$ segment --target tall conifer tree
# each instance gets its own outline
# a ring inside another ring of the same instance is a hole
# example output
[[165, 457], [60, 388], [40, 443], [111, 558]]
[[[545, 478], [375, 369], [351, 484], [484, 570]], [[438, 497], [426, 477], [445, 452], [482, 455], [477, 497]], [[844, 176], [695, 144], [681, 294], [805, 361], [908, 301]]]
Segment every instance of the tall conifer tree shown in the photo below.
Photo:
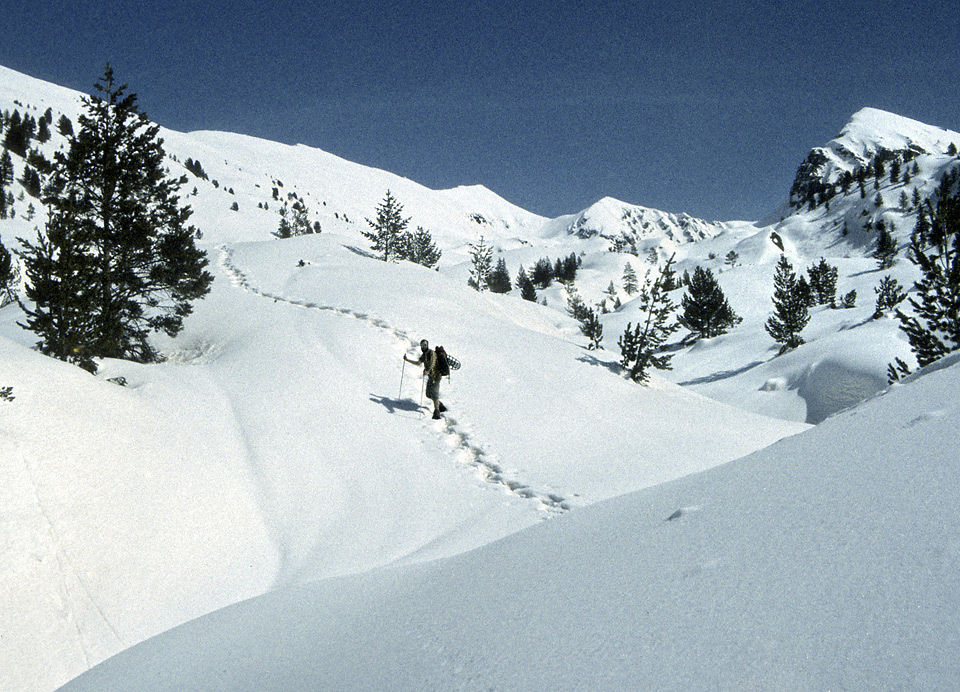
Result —
[[372, 244], [372, 249], [381, 255], [384, 261], [403, 258], [406, 248], [406, 237], [405, 232], [410, 219], [402, 216], [403, 206], [393, 197], [392, 193], [388, 190], [384, 199], [377, 207], [375, 220], [366, 220], [371, 229], [370, 233], [364, 230], [363, 234]]
[[[148, 342], [149, 334], [159, 330], [173, 337], [182, 329], [183, 319], [192, 312], [191, 302], [208, 294], [214, 276], [205, 270], [207, 258], [195, 245], [196, 228], [185, 225], [192, 211], [179, 205], [178, 190], [185, 180], [168, 178], [159, 131], [138, 108], [135, 94], [126, 94], [127, 85], [117, 85], [110, 65], [96, 86], [99, 96], [85, 97], [77, 131], [69, 140], [68, 150], [56, 154], [44, 196], [51, 222], [35, 246], [26, 243], [23, 255], [26, 274], [34, 286], [28, 296], [35, 304], [27, 327], [44, 335], [44, 350], [65, 360], [85, 359], [81, 364], [90, 369], [94, 357], [126, 358], [147, 363], [157, 355]], [[63, 283], [76, 285], [77, 299], [71, 299]], [[56, 333], [41, 327], [51, 320], [59, 325]], [[71, 319], [82, 311], [84, 319]]]
[[766, 330], [775, 341], [782, 344], [781, 354], [804, 343], [800, 333], [809, 321], [809, 311], [804, 297], [799, 289], [799, 283], [792, 266], [785, 256], [781, 255], [775, 276], [775, 290], [773, 299], [775, 311], [765, 324]]

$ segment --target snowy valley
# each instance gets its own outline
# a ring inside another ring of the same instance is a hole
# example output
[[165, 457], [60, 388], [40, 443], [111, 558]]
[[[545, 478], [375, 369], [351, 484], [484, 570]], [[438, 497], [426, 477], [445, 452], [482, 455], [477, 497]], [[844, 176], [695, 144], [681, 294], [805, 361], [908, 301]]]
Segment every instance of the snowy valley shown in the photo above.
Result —
[[[875, 318], [875, 289], [886, 274], [908, 289], [919, 275], [903, 252], [882, 272], [873, 256], [879, 223], [903, 249], [916, 222], [916, 198], [926, 199], [959, 164], [960, 134], [867, 108], [803, 162], [782, 207], [760, 221], [706, 221], [604, 198], [578, 213], [550, 220], [525, 211], [478, 184], [441, 191], [304, 146], [290, 146], [230, 133], [161, 131], [171, 175], [189, 179], [181, 190], [216, 280], [176, 338], [156, 338], [163, 363], [103, 360], [96, 375], [39, 354], [16, 303], [0, 308], [0, 382], [15, 398], [0, 405], [0, 691], [218, 690], [629, 689], [954, 689], [960, 677], [958, 390], [960, 366], [952, 356], [889, 388], [886, 369], [897, 357], [916, 367], [907, 339], [888, 313]], [[742, 322], [723, 336], [692, 341], [682, 329], [669, 344], [673, 364], [643, 387], [622, 377], [616, 338], [640, 318], [639, 300], [622, 289], [628, 263], [641, 278], [673, 256], [677, 274], [710, 267]], [[538, 291], [538, 302], [469, 288], [470, 247], [482, 237], [513, 276], [542, 259], [580, 258], [575, 287], [588, 305], [605, 304], [602, 349], [589, 351], [559, 282]], [[855, 292], [847, 307], [814, 306], [803, 346], [782, 355], [763, 325], [772, 312], [773, 273], [782, 254], [802, 273], [823, 258], [838, 268], [838, 300]], [[388, 189], [443, 252], [437, 269], [375, 259], [363, 234]], [[77, 120], [81, 95], [0, 67], [0, 111]], [[439, 422], [426, 415], [419, 371], [401, 358], [414, 355], [421, 337], [443, 345], [464, 364], [440, 385], [449, 413]], [[0, 241], [13, 250], [43, 227], [45, 210], [26, 190], [25, 159], [14, 155], [13, 215], [0, 221]], [[281, 208], [303, 206], [318, 234], [276, 238]], [[49, 158], [66, 140], [56, 133], [36, 149]], [[855, 178], [880, 159], [887, 177]]]

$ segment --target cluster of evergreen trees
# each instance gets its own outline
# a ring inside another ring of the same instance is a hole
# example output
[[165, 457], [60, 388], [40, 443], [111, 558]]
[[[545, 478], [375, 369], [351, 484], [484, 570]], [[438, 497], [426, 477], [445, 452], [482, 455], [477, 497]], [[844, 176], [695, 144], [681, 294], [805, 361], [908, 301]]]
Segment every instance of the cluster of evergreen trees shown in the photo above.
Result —
[[[918, 295], [907, 300], [914, 311], [909, 316], [897, 308], [896, 315], [902, 329], [907, 336], [919, 365], [923, 367], [960, 348], [960, 196], [955, 189], [956, 181], [951, 177], [944, 177], [936, 195], [936, 206], [928, 199], [925, 211], [919, 218], [911, 238], [908, 257], [920, 270], [921, 278], [913, 284]], [[900, 360], [897, 367], [891, 364], [890, 377], [894, 381], [907, 370]]]
[[[275, 235], [280, 238], [288, 238], [301, 235], [318, 234], [322, 230], [318, 220], [311, 223], [309, 210], [305, 202], [294, 193], [288, 193], [288, 197], [279, 210], [280, 221]], [[288, 206], [289, 200], [293, 200], [292, 205]]]
[[147, 362], [159, 357], [147, 338], [158, 330], [172, 336], [182, 329], [183, 319], [192, 312], [191, 302], [208, 293], [213, 276], [205, 270], [207, 258], [194, 244], [196, 228], [185, 225], [192, 211], [179, 205], [178, 190], [184, 181], [167, 178], [159, 131], [137, 107], [136, 97], [117, 84], [110, 66], [95, 86], [100, 95], [84, 99], [77, 132], [68, 135], [68, 149], [55, 155], [41, 196], [49, 219], [33, 243], [20, 238], [23, 250], [19, 253], [27, 280], [24, 328], [38, 334], [40, 351], [95, 372], [95, 358], [112, 357]]
[[372, 230], [362, 232], [371, 243], [371, 249], [381, 256], [382, 261], [395, 261], [406, 260], [432, 268], [436, 267], [442, 252], [436, 248], [430, 233], [420, 226], [413, 233], [407, 230], [410, 218], [403, 218], [403, 207], [388, 189], [383, 201], [377, 206], [375, 219], [365, 219]]
[[[516, 278], [515, 287], [520, 290], [521, 297], [532, 302], [537, 300], [537, 289], [547, 289], [555, 280], [565, 284], [570, 284], [575, 280], [582, 261], [573, 251], [569, 256], [552, 261], [547, 258], [542, 258], [535, 263], [529, 273], [521, 264]], [[469, 250], [472, 264], [469, 285], [480, 290], [489, 290], [495, 293], [509, 293], [514, 287], [505, 261], [501, 256], [494, 267], [493, 260], [493, 248], [487, 244], [482, 235], [479, 242], [471, 245]]]
[[855, 185], [862, 199], [867, 197], [867, 185], [872, 181], [873, 190], [879, 190], [882, 181], [886, 180], [888, 173], [890, 184], [910, 184], [913, 177], [919, 174], [919, 167], [915, 159], [922, 153], [911, 148], [897, 151], [880, 148], [869, 162], [850, 171], [842, 171], [833, 183], [816, 177], [803, 174], [803, 169], [817, 170], [828, 160], [821, 152], [813, 152], [803, 166], [791, 189], [790, 201], [792, 206], [814, 208], [820, 205], [828, 205], [835, 196], [850, 194]]

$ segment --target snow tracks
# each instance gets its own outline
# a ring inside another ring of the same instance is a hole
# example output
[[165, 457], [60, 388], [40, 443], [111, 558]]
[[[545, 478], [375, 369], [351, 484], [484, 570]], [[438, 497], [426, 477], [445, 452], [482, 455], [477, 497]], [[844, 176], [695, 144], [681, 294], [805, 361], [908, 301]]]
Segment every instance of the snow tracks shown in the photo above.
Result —
[[[481, 443], [475, 441], [470, 426], [462, 423], [455, 417], [448, 414], [444, 419], [430, 426], [437, 438], [459, 462], [473, 469], [484, 484], [495, 487], [520, 499], [534, 502], [545, 518], [563, 513], [571, 508], [571, 504], [565, 497], [553, 492], [538, 490], [520, 480], [500, 462], [499, 457], [486, 451]], [[220, 266], [237, 287], [264, 298], [306, 309], [330, 312], [349, 318], [360, 320], [374, 328], [384, 331], [403, 343], [408, 350], [418, 346], [418, 342], [405, 331], [391, 325], [384, 320], [366, 313], [347, 308], [294, 299], [264, 290], [253, 284], [250, 279], [237, 265], [230, 249], [220, 245]]]

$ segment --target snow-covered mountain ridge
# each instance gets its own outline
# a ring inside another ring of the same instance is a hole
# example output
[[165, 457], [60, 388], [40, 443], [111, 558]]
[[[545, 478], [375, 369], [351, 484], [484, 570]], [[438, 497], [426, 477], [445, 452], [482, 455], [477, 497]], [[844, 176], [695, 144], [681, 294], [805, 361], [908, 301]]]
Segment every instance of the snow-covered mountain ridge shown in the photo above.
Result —
[[829, 199], [828, 186], [840, 185], [843, 174], [854, 174], [873, 165], [875, 160], [887, 165], [895, 162], [899, 166], [912, 162], [919, 157], [944, 157], [948, 160], [956, 158], [957, 148], [960, 144], [960, 134], [873, 108], [864, 108], [856, 113], [835, 138], [822, 147], [815, 147], [801, 164], [791, 189], [791, 204], [799, 206]]

